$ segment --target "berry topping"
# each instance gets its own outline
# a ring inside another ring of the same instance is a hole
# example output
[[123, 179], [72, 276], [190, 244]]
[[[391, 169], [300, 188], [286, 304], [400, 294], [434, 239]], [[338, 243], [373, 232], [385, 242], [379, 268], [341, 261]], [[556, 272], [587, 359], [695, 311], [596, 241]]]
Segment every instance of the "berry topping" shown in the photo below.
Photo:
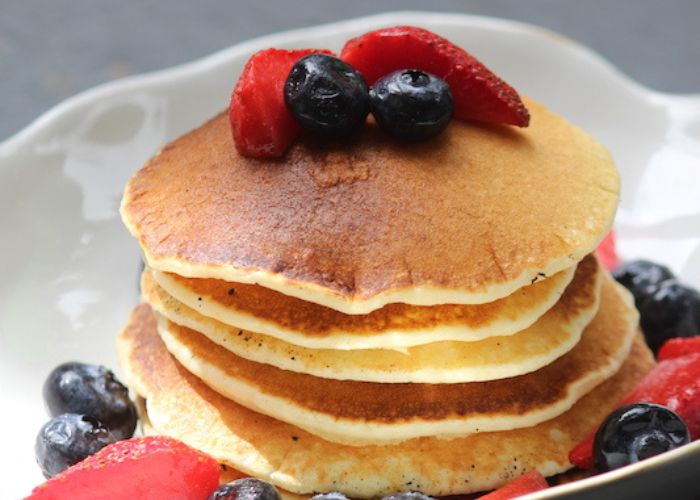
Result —
[[660, 346], [669, 339], [677, 337], [691, 337], [700, 333], [700, 293], [696, 290], [679, 283], [668, 268], [662, 265], [643, 260], [639, 260], [622, 265], [613, 272], [613, 276], [623, 285], [631, 291], [635, 299], [635, 303], [640, 313], [640, 324], [651, 350], [657, 351]]
[[218, 486], [220, 468], [214, 459], [171, 438], [158, 436], [124, 440], [107, 446], [95, 454], [35, 488], [28, 499], [59, 499], [84, 500], [102, 498], [113, 500], [155, 500], [170, 498], [199, 500], [204, 499]]
[[687, 425], [693, 439], [700, 439], [700, 354], [690, 354], [686, 356], [659, 362], [653, 370], [645, 376], [630, 394], [623, 400], [622, 405], [634, 402], [649, 402], [665, 406], [679, 415]]
[[671, 271], [665, 266], [645, 260], [636, 260], [624, 264], [620, 266], [613, 271], [613, 277], [634, 295], [637, 306], [644, 300], [664, 281], [674, 277]]
[[661, 405], [646, 403], [634, 403], [615, 410], [606, 419], [597, 432], [594, 443], [594, 456], [596, 468], [600, 471], [613, 470], [651, 457], [678, 447], [688, 443], [690, 439], [686, 425], [676, 413]]
[[597, 248], [597, 254], [600, 261], [607, 270], [615, 270], [621, 263], [616, 251], [616, 239], [614, 231], [611, 230], [602, 241]]
[[386, 496], [381, 499], [383, 500], [433, 500], [431, 497], [419, 492], [412, 491], [410, 492], [405, 492], [397, 493]]
[[451, 92], [446, 82], [431, 74], [419, 70], [405, 69], [391, 73], [377, 81], [370, 91], [371, 110], [381, 128], [391, 135], [403, 140], [417, 141], [431, 138], [443, 131], [449, 122], [453, 112], [453, 104]]
[[692, 354], [700, 354], [700, 339], [699, 335], [694, 337], [686, 338], [673, 338], [664, 343], [657, 353], [657, 360], [660, 361], [677, 358]]
[[289, 74], [284, 87], [284, 97], [289, 110], [302, 127], [322, 136], [346, 136], [351, 134], [363, 125], [369, 112], [369, 90], [362, 75], [347, 63], [333, 56], [325, 54], [312, 54], [303, 57], [295, 63]]
[[114, 373], [104, 367], [75, 362], [69, 362], [59, 366], [50, 373], [43, 386], [43, 394], [46, 405], [51, 416], [55, 416], [65, 413], [74, 413], [91, 416], [103, 423], [118, 440], [131, 437], [136, 427], [137, 415], [135, 408], [128, 395], [128, 389], [115, 378]]
[[[659, 362], [620, 403], [618, 407], [637, 402], [653, 403], [664, 406], [677, 414], [685, 423], [692, 439], [700, 439], [700, 352]], [[593, 467], [593, 449], [594, 431], [571, 451], [569, 455], [569, 460], [579, 467], [589, 469]]]
[[317, 52], [331, 53], [327, 51], [310, 49], [293, 50], [268, 49], [256, 53], [248, 61], [234, 89], [229, 109], [229, 116], [234, 141], [237, 149], [241, 155], [257, 158], [275, 158], [283, 155], [299, 133], [300, 127], [287, 108], [284, 98], [284, 86], [292, 66], [303, 56]]
[[36, 459], [45, 477], [50, 478], [95, 453], [107, 445], [116, 441], [114, 437], [106, 427], [95, 418], [72, 413], [66, 413], [53, 418], [42, 427], [35, 442], [35, 453]]
[[518, 497], [530, 493], [545, 489], [549, 486], [545, 478], [537, 471], [529, 471], [496, 490], [486, 495], [477, 498], [487, 500], [506, 500]]
[[515, 90], [493, 73], [469, 53], [442, 37], [424, 29], [408, 26], [398, 26], [373, 31], [348, 41], [343, 48], [340, 57], [359, 70], [370, 85], [391, 72], [405, 68], [414, 68], [434, 74], [446, 81], [452, 92], [454, 103], [454, 114], [456, 118], [491, 123], [504, 123], [523, 127], [529, 125], [529, 113]]
[[695, 290], [680, 283], [673, 278], [662, 282], [655, 290], [647, 290], [652, 292], [638, 305], [640, 313], [640, 324], [650, 348], [654, 351], [658, 350], [661, 345], [669, 339], [676, 337], [690, 337], [696, 335], [700, 332], [700, 293]]
[[266, 482], [253, 478], [244, 478], [219, 486], [208, 498], [208, 500], [282, 500], [279, 494], [274, 486]]
[[348, 498], [343, 494], [339, 492], [332, 492], [328, 493], [323, 493], [312, 496], [310, 500], [348, 500]]

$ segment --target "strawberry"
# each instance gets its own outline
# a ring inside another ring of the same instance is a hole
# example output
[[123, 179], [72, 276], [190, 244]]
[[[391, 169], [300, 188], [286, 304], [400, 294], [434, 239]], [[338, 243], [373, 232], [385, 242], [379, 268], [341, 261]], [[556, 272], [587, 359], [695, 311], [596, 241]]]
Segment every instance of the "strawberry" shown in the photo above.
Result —
[[671, 359], [680, 357], [695, 353], [700, 353], [700, 336], [684, 338], [672, 338], [665, 342], [657, 353], [657, 360], [659, 361]]
[[108, 498], [112, 500], [151, 499], [205, 499], [218, 487], [220, 470], [217, 461], [175, 439], [159, 436], [134, 438], [117, 442], [107, 446], [91, 456], [50, 479], [33, 490], [28, 499], [74, 500]]
[[268, 49], [255, 53], [247, 62], [232, 94], [229, 110], [229, 118], [236, 147], [241, 155], [257, 158], [277, 158], [283, 155], [300, 132], [300, 126], [288, 110], [284, 98], [284, 85], [293, 65], [303, 56], [313, 53], [333, 54], [329, 51], [312, 49], [294, 50]]
[[530, 493], [545, 489], [549, 486], [542, 474], [537, 471], [529, 471], [498, 489], [486, 495], [478, 497], [481, 500], [505, 500], [515, 498]]
[[588, 436], [569, 452], [569, 461], [576, 466], [583, 469], [593, 469], [594, 467], [593, 446], [597, 429], [596, 427], [596, 431], [592, 433]]
[[597, 254], [601, 263], [609, 270], [613, 270], [619, 266], [620, 260], [616, 251], [616, 237], [614, 232], [612, 229], [602, 241], [597, 248]]
[[[646, 402], [659, 404], [667, 407], [679, 415], [687, 426], [692, 440], [700, 438], [700, 351], [685, 356], [668, 359], [659, 362], [619, 404], [619, 407], [635, 402]], [[570, 452], [569, 457], [570, 462], [582, 468], [588, 469], [593, 468], [593, 442], [596, 434], [595, 430], [581, 442]]]
[[373, 31], [348, 41], [343, 48], [340, 57], [362, 73], [370, 86], [381, 77], [400, 69], [417, 69], [431, 73], [443, 79], [449, 84], [454, 100], [454, 114], [455, 118], [492, 123], [505, 123], [523, 127], [529, 125], [529, 113], [516, 91], [493, 73], [469, 53], [442, 37], [424, 29], [408, 26], [398, 26]]

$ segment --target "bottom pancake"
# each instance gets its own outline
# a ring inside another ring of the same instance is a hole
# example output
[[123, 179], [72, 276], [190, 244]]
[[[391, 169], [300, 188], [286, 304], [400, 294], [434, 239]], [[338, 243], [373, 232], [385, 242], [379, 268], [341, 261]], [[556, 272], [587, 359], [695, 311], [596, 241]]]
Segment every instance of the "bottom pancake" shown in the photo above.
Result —
[[[148, 436], [159, 435], [160, 433], [154, 429], [151, 423], [146, 406], [146, 400], [140, 396], [136, 396], [135, 401], [138, 414], [140, 431], [143, 435]], [[221, 469], [219, 479], [219, 484], [225, 484], [240, 479], [245, 478], [249, 476], [225, 464], [220, 464]], [[310, 497], [309, 495], [295, 494], [279, 488], [277, 488], [282, 500], [303, 500]]]
[[475, 492], [496, 488], [526, 470], [537, 469], [548, 477], [571, 468], [567, 458], [568, 451], [593, 428], [653, 365], [653, 358], [640, 336], [636, 338], [629, 356], [617, 374], [580, 399], [570, 410], [555, 418], [532, 427], [500, 432], [484, 432], [457, 439], [420, 438], [393, 445], [354, 447], [329, 442], [293, 426], [252, 411], [220, 395], [182, 367], [168, 352], [158, 335], [153, 314], [148, 306], [142, 305], [133, 312], [128, 324], [118, 337], [117, 347], [122, 367], [132, 389], [145, 398], [152, 429], [180, 440], [211, 455], [221, 463], [295, 493], [304, 494], [327, 491], [339, 491], [351, 497], [367, 498], [399, 491], [417, 490], [435, 496]]
[[[585, 479], [595, 474], [593, 470], [586, 470], [575, 468], [568, 471], [548, 478], [549, 485], [559, 485]], [[149, 436], [160, 434], [151, 426], [146, 407], [146, 400], [140, 396], [137, 396], [135, 401], [139, 416], [140, 429], [143, 435]], [[225, 484], [240, 479], [245, 478], [249, 476], [231, 467], [224, 464], [220, 464], [221, 470], [219, 480], [220, 484]], [[304, 500], [310, 498], [312, 494], [301, 494], [293, 493], [277, 487], [277, 490], [283, 500]], [[479, 492], [472, 494], [463, 494], [458, 496], [460, 500], [470, 500], [479, 498], [485, 492]], [[452, 497], [440, 497], [446, 500]]]

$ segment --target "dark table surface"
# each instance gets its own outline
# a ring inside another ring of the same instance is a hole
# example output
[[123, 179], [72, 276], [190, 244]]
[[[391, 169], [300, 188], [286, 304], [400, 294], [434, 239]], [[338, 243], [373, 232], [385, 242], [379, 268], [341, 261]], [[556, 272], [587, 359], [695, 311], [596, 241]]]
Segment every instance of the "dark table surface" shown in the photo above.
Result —
[[415, 0], [262, 0], [138, 1], [80, 0], [0, 0], [0, 140], [7, 138], [63, 99], [100, 83], [125, 76], [164, 68], [195, 59], [249, 38], [278, 31], [386, 11], [410, 9], [468, 13], [508, 18], [543, 26], [566, 35], [598, 51], [633, 78], [647, 86], [660, 91], [678, 93], [700, 93], [700, 0], [455, 0], [430, 2]]

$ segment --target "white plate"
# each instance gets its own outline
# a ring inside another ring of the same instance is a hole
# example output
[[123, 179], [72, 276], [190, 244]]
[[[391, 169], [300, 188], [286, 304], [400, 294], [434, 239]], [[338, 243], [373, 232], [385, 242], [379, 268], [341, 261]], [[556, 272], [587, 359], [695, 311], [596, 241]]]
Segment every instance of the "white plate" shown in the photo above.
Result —
[[[373, 28], [395, 24], [417, 24], [436, 31], [468, 49], [521, 92], [539, 100], [592, 133], [611, 149], [623, 174], [624, 188], [618, 223], [623, 256], [644, 256], [666, 262], [687, 281], [700, 285], [700, 96], [669, 96], [650, 91], [629, 80], [599, 56], [561, 36], [541, 29], [513, 22], [453, 14], [395, 13], [289, 32], [253, 40], [178, 68], [106, 84], [67, 100], [0, 146], [0, 277], [0, 376], [4, 405], [0, 418], [2, 438], [0, 498], [19, 498], [43, 480], [32, 455], [36, 431], [47, 419], [40, 392], [45, 375], [58, 363], [75, 359], [117, 367], [112, 341], [138, 298], [139, 250], [119, 221], [117, 209], [123, 187], [130, 174], [165, 142], [190, 129], [227, 106], [231, 88], [250, 53], [266, 47], [326, 47], [338, 50], [346, 39]], [[638, 466], [638, 479], [674, 460], [682, 464], [700, 458], [698, 443]], [[625, 483], [628, 470], [589, 480], [589, 486]]]

